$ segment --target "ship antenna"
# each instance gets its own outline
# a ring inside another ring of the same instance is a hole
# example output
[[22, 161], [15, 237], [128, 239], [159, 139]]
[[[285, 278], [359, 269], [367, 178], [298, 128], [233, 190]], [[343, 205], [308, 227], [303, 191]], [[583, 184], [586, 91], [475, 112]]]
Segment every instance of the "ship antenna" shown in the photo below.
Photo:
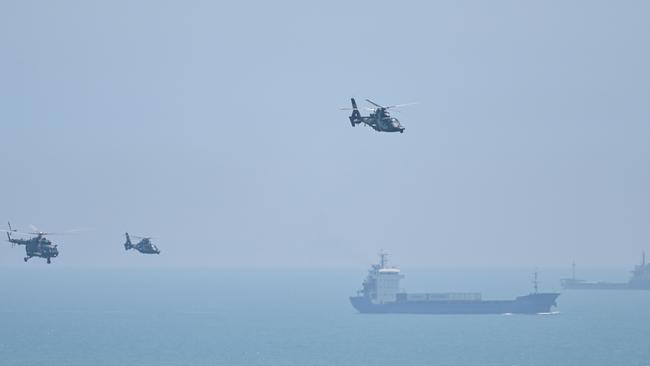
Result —
[[534, 293], [538, 293], [538, 271], [536, 270], [535, 269], [533, 282], [534, 288]]
[[646, 254], [644, 250], [642, 253], [642, 266], [645, 266], [646, 262]]

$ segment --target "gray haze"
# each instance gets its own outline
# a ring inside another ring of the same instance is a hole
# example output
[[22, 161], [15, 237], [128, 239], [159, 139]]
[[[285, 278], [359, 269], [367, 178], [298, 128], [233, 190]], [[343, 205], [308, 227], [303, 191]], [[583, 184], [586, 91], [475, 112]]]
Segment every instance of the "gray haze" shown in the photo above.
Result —
[[[76, 236], [52, 237], [62, 249], [53, 266], [134, 267], [365, 267], [381, 247], [392, 252], [398, 265], [424, 267], [567, 267], [573, 259], [584, 266], [630, 267], [644, 248], [650, 250], [650, 6], [647, 2], [577, 1], [314, 2], [168, 1], [4, 1], [0, 3], [0, 120], [2, 169], [0, 223], [9, 220], [23, 230], [33, 224], [45, 230], [93, 228]], [[404, 134], [381, 134], [364, 127], [351, 128], [344, 110], [351, 96], [387, 104], [421, 102], [396, 115], [407, 128]], [[160, 257], [139, 256], [123, 250], [123, 231], [157, 236]], [[0, 244], [0, 266], [25, 267], [22, 249]], [[40, 258], [27, 266], [46, 267]]]

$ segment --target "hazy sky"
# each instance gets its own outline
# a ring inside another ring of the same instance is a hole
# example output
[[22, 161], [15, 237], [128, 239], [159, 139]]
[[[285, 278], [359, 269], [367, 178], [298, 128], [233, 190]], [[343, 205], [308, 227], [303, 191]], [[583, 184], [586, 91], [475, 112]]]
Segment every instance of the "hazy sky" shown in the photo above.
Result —
[[[4, 160], [0, 219], [26, 230], [31, 223], [45, 230], [94, 229], [75, 236], [53, 237], [62, 252], [55, 266], [133, 267], [138, 266], [188, 267], [365, 267], [380, 248], [388, 249], [402, 267], [493, 267], [568, 266], [573, 259], [584, 266], [631, 266], [644, 248], [650, 251], [650, 7], [646, 1], [448, 1], [440, 2], [258, 1], [4, 1], [0, 2], [0, 154]], [[352, 128], [343, 110], [351, 96], [387, 104], [421, 102], [394, 115], [407, 127], [404, 134], [378, 133], [360, 126]], [[156, 236], [161, 256], [139, 256], [122, 248], [124, 231]], [[0, 244], [0, 267], [23, 266], [24, 249]], [[46, 266], [38, 258], [26, 266]]]

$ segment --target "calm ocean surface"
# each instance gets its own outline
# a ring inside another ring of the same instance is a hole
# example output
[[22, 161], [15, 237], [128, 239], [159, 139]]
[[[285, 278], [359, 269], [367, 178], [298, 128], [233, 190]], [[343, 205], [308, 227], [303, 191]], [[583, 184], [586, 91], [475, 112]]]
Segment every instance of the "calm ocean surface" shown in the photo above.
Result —
[[[366, 270], [195, 270], [83, 270], [59, 269], [54, 265], [44, 268], [26, 265], [25, 269], [0, 269], [0, 365], [502, 365], [650, 365], [650, 291], [575, 291], [563, 293], [558, 300], [557, 314], [528, 316], [524, 315], [364, 315], [356, 313], [346, 300], [360, 285]], [[484, 298], [509, 298], [531, 292], [530, 273], [516, 270], [404, 270], [406, 277], [402, 284], [407, 291], [481, 291]], [[541, 291], [559, 290], [559, 278], [567, 274], [561, 271], [541, 271]], [[625, 269], [617, 271], [584, 271], [583, 276], [592, 279], [625, 280], [627, 275]]]

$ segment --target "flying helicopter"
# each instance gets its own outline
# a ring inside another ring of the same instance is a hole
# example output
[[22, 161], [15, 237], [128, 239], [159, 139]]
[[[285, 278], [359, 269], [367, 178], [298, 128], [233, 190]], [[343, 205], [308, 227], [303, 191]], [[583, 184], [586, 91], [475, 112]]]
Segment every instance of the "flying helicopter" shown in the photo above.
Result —
[[142, 237], [134, 236], [134, 238], [141, 239], [136, 245], [132, 244], [129, 234], [125, 233], [126, 238], [126, 242], [124, 244], [125, 250], [135, 249], [141, 253], [146, 254], [160, 254], [160, 250], [151, 242], [152, 237]]
[[375, 107], [367, 109], [372, 112], [367, 116], [361, 116], [356, 102], [354, 98], [351, 99], [352, 108], [339, 108], [342, 110], [352, 110], [352, 114], [349, 118], [352, 127], [362, 123], [367, 125], [379, 132], [398, 132], [403, 133], [405, 129], [400, 123], [398, 119], [390, 116], [388, 109], [397, 108], [415, 104], [418, 103], [411, 103], [395, 105], [385, 106], [380, 105], [368, 99], [365, 100]]
[[[35, 227], [33, 232], [20, 232], [12, 228], [10, 223], [8, 222], [9, 230], [0, 230], [6, 232], [9, 241], [12, 245], [12, 247], [16, 245], [25, 245], [26, 257], [23, 258], [26, 263], [30, 258], [35, 257], [45, 258], [49, 265], [51, 262], [51, 258], [57, 257], [59, 253], [56, 245], [52, 244], [50, 240], [46, 238], [46, 235], [61, 234], [64, 233], [51, 233], [39, 231]], [[11, 234], [29, 235], [36, 236], [29, 239], [16, 239], [12, 238]]]

